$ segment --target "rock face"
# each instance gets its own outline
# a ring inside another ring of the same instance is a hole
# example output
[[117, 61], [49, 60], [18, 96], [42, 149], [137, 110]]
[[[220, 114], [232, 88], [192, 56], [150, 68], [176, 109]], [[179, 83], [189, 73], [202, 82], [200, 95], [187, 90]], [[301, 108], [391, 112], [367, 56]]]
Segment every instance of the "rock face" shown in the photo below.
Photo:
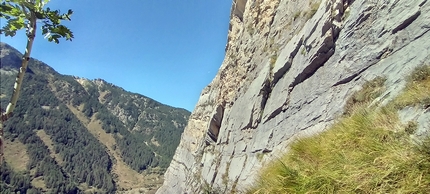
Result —
[[426, 0], [308, 0], [299, 1], [283, 0], [234, 0], [233, 4], [225, 59], [213, 81], [205, 88], [182, 136], [181, 142], [165, 175], [165, 182], [157, 193], [201, 193], [205, 191], [217, 191], [221, 193], [242, 192], [252, 183], [259, 168], [267, 161], [275, 158], [287, 150], [289, 144], [295, 137], [314, 134], [325, 129], [329, 125], [343, 112], [343, 106], [350, 95], [361, 87], [364, 82], [379, 76], [385, 76], [387, 90], [383, 95], [383, 102], [390, 100], [404, 87], [404, 79], [415, 67], [430, 63], [430, 2]]

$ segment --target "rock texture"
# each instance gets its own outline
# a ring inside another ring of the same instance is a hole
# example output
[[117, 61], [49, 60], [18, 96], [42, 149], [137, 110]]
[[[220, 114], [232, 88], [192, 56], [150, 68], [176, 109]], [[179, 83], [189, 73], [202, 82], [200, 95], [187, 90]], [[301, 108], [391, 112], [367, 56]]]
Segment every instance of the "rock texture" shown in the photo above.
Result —
[[[404, 86], [404, 77], [416, 67], [430, 62], [430, 3], [426, 0], [307, 0], [300, 1], [282, 0], [234, 0], [233, 4], [225, 59], [213, 81], [205, 88], [182, 136], [181, 142], [165, 175], [165, 182], [157, 193], [201, 193], [205, 191], [216, 191], [221, 193], [242, 192], [253, 182], [257, 171], [267, 161], [276, 158], [281, 152], [285, 152], [289, 144], [295, 137], [314, 134], [325, 129], [329, 125], [341, 114], [347, 98], [365, 82], [379, 76], [386, 76], [386, 90], [381, 101], [386, 102], [394, 97]], [[424, 125], [427, 117], [414, 116]]]

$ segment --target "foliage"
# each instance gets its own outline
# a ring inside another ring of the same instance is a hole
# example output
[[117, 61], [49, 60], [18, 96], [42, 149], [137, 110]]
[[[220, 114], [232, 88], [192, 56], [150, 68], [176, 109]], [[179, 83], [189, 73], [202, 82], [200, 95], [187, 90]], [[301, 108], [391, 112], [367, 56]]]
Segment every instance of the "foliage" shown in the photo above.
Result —
[[6, 24], [0, 30], [0, 34], [5, 34], [5, 36], [15, 36], [16, 32], [24, 28], [28, 28], [30, 24], [29, 20], [33, 17], [34, 18], [42, 23], [42, 34], [51, 42], [59, 43], [59, 38], [66, 38], [66, 40], [72, 40], [73, 34], [70, 29], [60, 23], [63, 20], [70, 20], [71, 15], [74, 13], [69, 9], [67, 13], [61, 14], [59, 10], [52, 10], [49, 8], [44, 9], [44, 7], [50, 0], [35, 0], [31, 1], [15, 0], [7, 0], [0, 3], [1, 13], [0, 18], [6, 19]]
[[25, 193], [41, 193], [41, 191], [31, 186], [29, 177], [21, 173], [17, 173], [12, 170], [6, 162], [5, 162], [1, 164], [0, 169], [0, 186], [2, 193], [18, 193], [16, 192]]
[[[96, 85], [91, 80], [82, 85], [73, 77], [60, 75], [47, 65], [31, 58], [25, 79], [27, 85], [22, 92], [23, 96], [19, 99], [15, 114], [5, 124], [5, 132], [8, 139], [21, 142], [26, 145], [30, 160], [26, 169], [36, 175], [23, 174], [22, 176], [30, 179], [43, 178], [47, 191], [54, 193], [65, 193], [62, 188], [80, 189], [93, 187], [99, 191], [110, 193], [116, 190], [116, 179], [111, 167], [117, 162], [106, 151], [106, 147], [88, 131], [84, 123], [79, 120], [66, 105], [76, 107], [89, 119], [96, 119], [100, 121], [102, 126], [105, 131], [112, 134], [116, 141], [114, 146], [123, 161], [133, 169], [139, 172], [146, 170], [162, 169], [156, 173], [164, 173], [172, 158], [190, 113], [186, 110], [172, 108], [140, 95], [127, 92], [120, 88], [107, 83]], [[2, 88], [11, 88], [15, 80], [15, 75], [6, 73], [0, 77], [1, 99], [1, 105], [7, 104], [11, 91]], [[62, 162], [58, 163], [51, 155], [52, 153], [41, 139], [36, 134], [37, 130], [44, 130], [53, 142], [54, 154], [58, 155]], [[129, 119], [124, 123], [119, 119], [120, 115], [114, 115], [112, 110], [120, 108]], [[2, 66], [3, 72], [13, 72], [13, 68], [19, 67], [20, 61], [16, 61], [17, 65], [11, 64], [7, 67]], [[8, 55], [2, 57], [2, 61], [14, 61], [7, 58], [19, 51], [11, 50]], [[16, 188], [12, 184], [8, 183], [5, 187]], [[156, 140], [159, 145], [152, 144], [150, 140]], [[6, 45], [2, 45], [2, 49], [11, 49]], [[99, 94], [107, 93], [103, 96]]]
[[[28, 170], [35, 169], [36, 177], [43, 176], [46, 186], [51, 189], [59, 188], [63, 185], [72, 184], [77, 185], [84, 182], [95, 187], [102, 188], [106, 191], [113, 191], [115, 188], [112, 176], [110, 174], [112, 162], [109, 156], [102, 145], [97, 141], [70, 111], [69, 109], [58, 101], [47, 86], [48, 80], [42, 75], [28, 74], [25, 80], [29, 86], [23, 89], [23, 95], [20, 100], [27, 103], [20, 103], [17, 107], [14, 116], [9, 119], [5, 124], [5, 128], [6, 137], [20, 141], [26, 145], [30, 159], [28, 166]], [[54, 143], [55, 152], [60, 155], [65, 165], [61, 166], [51, 157], [48, 149], [36, 134], [34, 130], [43, 130], [50, 136]], [[52, 107], [48, 110], [42, 108], [41, 106]], [[22, 122], [24, 118], [26, 122]]]
[[[394, 100], [385, 106], [379, 108], [366, 106], [370, 99], [375, 99], [375, 94], [371, 88], [378, 91], [383, 84], [383, 79], [376, 83], [368, 83], [363, 88], [362, 95], [364, 104], [358, 105], [329, 129], [316, 136], [300, 139], [293, 143], [289, 152], [278, 159], [269, 163], [261, 172], [256, 186], [250, 189], [247, 193], [430, 193], [430, 136], [418, 143], [412, 140], [409, 135], [416, 127], [416, 123], [410, 123], [404, 126], [399, 121], [397, 113], [399, 107], [395, 106], [403, 96], [421, 96], [430, 97], [430, 93], [425, 90], [419, 93], [409, 89], [421, 85], [430, 88], [429, 76], [414, 76], [417, 70], [409, 77], [421, 77], [417, 79], [409, 79], [407, 88]], [[357, 95], [352, 97], [357, 99]]]
[[0, 123], [0, 164], [3, 160], [4, 148], [4, 134], [3, 123], [10, 118], [16, 106], [19, 97], [22, 84], [27, 68], [30, 57], [33, 44], [36, 34], [37, 21], [42, 21], [42, 34], [51, 42], [53, 41], [59, 44], [59, 38], [66, 38], [66, 40], [72, 40], [73, 36], [72, 32], [66, 27], [60, 24], [61, 20], [69, 20], [73, 10], [68, 10], [67, 14], [60, 15], [60, 11], [52, 11], [48, 8], [44, 9], [44, 7], [50, 0], [4, 0], [0, 5], [0, 19], [5, 19], [7, 24], [0, 29], [0, 34], [6, 34], [4, 35], [14, 37], [17, 31], [26, 28], [27, 43], [24, 55], [22, 56], [22, 60], [13, 89], [13, 92], [10, 101], [5, 110], [5, 113], [1, 108]]
[[[41, 33], [50, 41], [58, 43], [61, 37], [71, 41], [74, 35], [68, 28], [60, 24], [62, 20], [70, 20], [71, 10], [64, 14], [59, 11], [44, 7], [50, 0], [7, 0], [1, 2], [1, 18], [6, 20], [6, 24], [1, 28], [0, 33], [9, 36], [14, 36], [18, 30], [26, 28], [28, 40], [25, 55], [15, 54], [15, 58], [8, 57], [7, 61], [21, 63], [21, 60], [15, 60], [18, 55], [22, 58], [22, 65], [9, 65], [13, 68], [21, 67], [18, 76], [15, 93], [1, 93], [1, 105], [7, 104], [6, 97], [13, 96], [11, 101], [2, 119], [6, 136], [13, 141], [17, 140], [26, 145], [30, 159], [27, 169], [36, 175], [23, 174], [24, 180], [42, 177], [49, 192], [56, 193], [78, 193], [78, 185], [85, 185], [95, 187], [103, 192], [112, 193], [116, 188], [112, 172], [113, 160], [106, 151], [105, 147], [87, 130], [85, 125], [67, 106], [81, 107], [84, 115], [89, 119], [97, 118], [102, 124], [104, 130], [114, 135], [122, 159], [135, 170], [140, 172], [147, 169], [156, 167], [167, 168], [177, 146], [188, 116], [190, 112], [183, 110], [177, 110], [147, 98], [137, 97], [144, 100], [138, 101], [125, 97], [131, 95], [118, 87], [106, 86], [110, 91], [109, 95], [105, 96], [106, 105], [99, 101], [100, 89], [107, 89], [91, 85], [84, 87], [76, 81], [74, 77], [60, 75], [44, 64], [29, 58], [36, 30], [36, 22], [41, 23]], [[36, 134], [36, 130], [44, 130], [53, 142], [54, 153], [48, 149], [44, 143]], [[111, 112], [115, 108], [120, 108], [131, 118], [130, 122], [121, 120]], [[14, 78], [6, 78], [2, 75], [1, 88], [11, 88]], [[29, 85], [22, 90], [24, 96], [17, 102], [22, 78]], [[15, 187], [28, 188], [13, 182], [6, 182], [5, 187], [12, 188], [8, 191], [14, 192]], [[58, 163], [50, 154], [59, 155], [62, 161]], [[10, 117], [16, 103], [17, 105], [14, 116]], [[141, 110], [148, 113], [142, 118]], [[150, 143], [155, 138], [157, 145]], [[24, 78], [25, 71], [29, 74]], [[138, 103], [145, 103], [139, 107]], [[27, 70], [27, 61], [30, 62]], [[134, 130], [135, 127], [142, 130]]]
[[[179, 144], [180, 136], [182, 133], [189, 115], [188, 111], [178, 109], [174, 109], [150, 99], [145, 99], [134, 98], [126, 93], [125, 91], [119, 88], [104, 84], [100, 90], [110, 92], [104, 96], [105, 105], [110, 103], [111, 107], [101, 108], [96, 116], [102, 123], [104, 129], [109, 133], [117, 133], [121, 136], [115, 136], [118, 145], [125, 162], [131, 166], [135, 171], [140, 171], [158, 166], [164, 169], [168, 167], [176, 149]], [[111, 113], [109, 109], [114, 109], [114, 105], [123, 109], [129, 119], [125, 124]], [[156, 139], [161, 144], [158, 146], [150, 143], [152, 139]], [[175, 126], [175, 121], [179, 126]], [[132, 127], [136, 130], [131, 131]], [[157, 156], [153, 153], [157, 153]], [[142, 143], [147, 142], [148, 144]]]

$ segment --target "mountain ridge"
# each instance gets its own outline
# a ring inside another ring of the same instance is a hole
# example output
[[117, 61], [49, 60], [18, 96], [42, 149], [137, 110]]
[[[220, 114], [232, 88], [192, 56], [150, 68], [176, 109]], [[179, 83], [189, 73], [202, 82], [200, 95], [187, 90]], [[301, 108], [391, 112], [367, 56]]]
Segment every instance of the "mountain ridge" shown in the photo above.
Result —
[[[154, 190], [159, 186], [162, 174], [167, 167], [175, 150], [189, 114], [188, 110], [168, 106], [140, 94], [127, 92], [122, 88], [100, 79], [91, 80], [74, 76], [62, 75], [44, 63], [35, 59], [31, 59], [25, 76], [21, 95], [13, 117], [4, 124], [5, 135], [8, 142], [20, 142], [26, 146], [26, 152], [29, 158], [25, 170], [16, 172], [5, 166], [6, 172], [2, 171], [1, 176], [5, 183], [2, 187], [15, 191], [28, 189], [35, 192], [56, 192], [95, 191], [102, 192], [125, 191], [133, 189]], [[15, 68], [20, 67], [20, 53], [5, 43], [1, 43], [1, 107], [7, 105], [16, 73]], [[27, 186], [22, 188], [18, 187], [11, 177], [24, 182]], [[6, 164], [13, 165], [6, 154]], [[41, 155], [37, 152], [46, 153]]]
[[[21, 65], [21, 58], [23, 54], [16, 48], [15, 48], [8, 44], [4, 42], [0, 42], [0, 47], [5, 48], [3, 52], [0, 57], [1, 59], [2, 57], [2, 63], [0, 63], [1, 67], [4, 68], [13, 68], [18, 69]], [[31, 60], [35, 60], [45, 65], [45, 67], [49, 69], [49, 71], [58, 73], [59, 74], [67, 76], [71, 76], [76, 79], [83, 79], [91, 81], [100, 81], [108, 85], [119, 88], [125, 92], [127, 92], [144, 96], [146, 98], [155, 99], [140, 93], [124, 89], [123, 87], [110, 82], [102, 78], [88, 78], [80, 76], [75, 75], [63, 74], [58, 72], [53, 68], [48, 65], [42, 61], [40, 61], [37, 59], [31, 58]], [[190, 112], [190, 111], [185, 108], [177, 106], [173, 106], [162, 102], [158, 102], [164, 105], [176, 108], [183, 109]], [[8, 55], [8, 57], [3, 59], [3, 55]], [[12, 52], [12, 56], [8, 53]]]

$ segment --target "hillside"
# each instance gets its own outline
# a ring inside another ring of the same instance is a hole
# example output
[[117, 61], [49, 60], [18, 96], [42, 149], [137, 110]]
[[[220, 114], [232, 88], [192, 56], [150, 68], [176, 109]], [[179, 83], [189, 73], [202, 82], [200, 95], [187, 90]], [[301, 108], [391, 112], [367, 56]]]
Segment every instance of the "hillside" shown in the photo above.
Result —
[[[2, 166], [0, 175], [2, 192], [12, 192], [16, 191], [42, 193], [48, 192], [55, 193], [75, 193], [79, 191], [107, 192], [122, 191], [141, 188], [154, 191], [162, 181], [162, 175], [170, 163], [190, 113], [184, 109], [170, 107], [142, 95], [128, 92], [101, 79], [91, 80], [60, 74], [44, 63], [35, 59], [31, 59], [25, 78], [20, 98], [13, 116], [5, 124], [6, 150], [5, 157], [6, 163]], [[16, 73], [20, 63], [22, 54], [5, 43], [1, 43], [1, 88], [0, 99], [2, 108], [6, 107], [11, 94]]]
[[[358, 118], [376, 126], [377, 133], [398, 136], [401, 142], [410, 135], [422, 138], [429, 135], [428, 107], [416, 107], [411, 104], [399, 110], [391, 110], [396, 117], [385, 117], [379, 111], [390, 104], [407, 86], [407, 78], [414, 69], [430, 64], [430, 2], [426, 0], [373, 1], [369, 0], [305, 0], [301, 1], [279, 0], [233, 0], [225, 58], [212, 82], [203, 90], [195, 109], [191, 115], [173, 159], [165, 174], [165, 182], [157, 193], [243, 193], [259, 182], [262, 187], [250, 191], [265, 193], [277, 193], [268, 183], [277, 181], [293, 190], [278, 190], [278, 193], [308, 193], [409, 193], [426, 193], [428, 171], [421, 169], [422, 176], [403, 180], [414, 180], [415, 188], [392, 184], [390, 181], [409, 175], [395, 165], [388, 166], [387, 174], [374, 173], [375, 180], [366, 180], [351, 176], [350, 181], [356, 180], [363, 185], [363, 191], [355, 182], [340, 190], [342, 177], [348, 174], [347, 170], [356, 167], [335, 165], [336, 160], [324, 160], [330, 157], [311, 152], [314, 147], [325, 146], [314, 151], [342, 157], [342, 147], [366, 145], [359, 135], [336, 141], [324, 141], [319, 138], [309, 145], [298, 144], [303, 149], [292, 153], [302, 153], [281, 171], [260, 182], [259, 172], [273, 161], [277, 161], [297, 145], [291, 143], [303, 137], [316, 136], [342, 121], [356, 122], [352, 119], [343, 119], [344, 114], [354, 113], [354, 118], [362, 115], [344, 110], [352, 103], [349, 99], [369, 82], [380, 77], [383, 89], [371, 103], [373, 112]], [[384, 157], [398, 161], [397, 157], [367, 151], [363, 156], [375, 156], [374, 160], [359, 160], [356, 164], [365, 163], [371, 169], [388, 161]], [[419, 165], [414, 165], [423, 157], [411, 149], [397, 149], [411, 159], [399, 164], [420, 170]], [[398, 126], [394, 130], [404, 131], [411, 122], [417, 130], [408, 129], [412, 134], [397, 133], [393, 135], [387, 131], [395, 121]], [[319, 164], [331, 163], [335, 163], [328, 168], [317, 168]], [[338, 146], [339, 153], [333, 152], [327, 145]], [[337, 132], [328, 133], [323, 138], [330, 140]], [[391, 145], [397, 145], [398, 141], [386, 139]], [[370, 127], [354, 133], [375, 129]], [[319, 173], [317, 177], [311, 177], [312, 172]], [[376, 190], [379, 185], [388, 186], [383, 188]], [[428, 94], [423, 100], [428, 102]], [[354, 101], [360, 102], [361, 96]], [[319, 163], [310, 161], [315, 158]], [[412, 189], [425, 188], [419, 191]], [[356, 186], [357, 190], [349, 189]], [[405, 146], [411, 146], [409, 141]], [[322, 188], [312, 188], [308, 185]], [[338, 186], [331, 190], [333, 185]]]

